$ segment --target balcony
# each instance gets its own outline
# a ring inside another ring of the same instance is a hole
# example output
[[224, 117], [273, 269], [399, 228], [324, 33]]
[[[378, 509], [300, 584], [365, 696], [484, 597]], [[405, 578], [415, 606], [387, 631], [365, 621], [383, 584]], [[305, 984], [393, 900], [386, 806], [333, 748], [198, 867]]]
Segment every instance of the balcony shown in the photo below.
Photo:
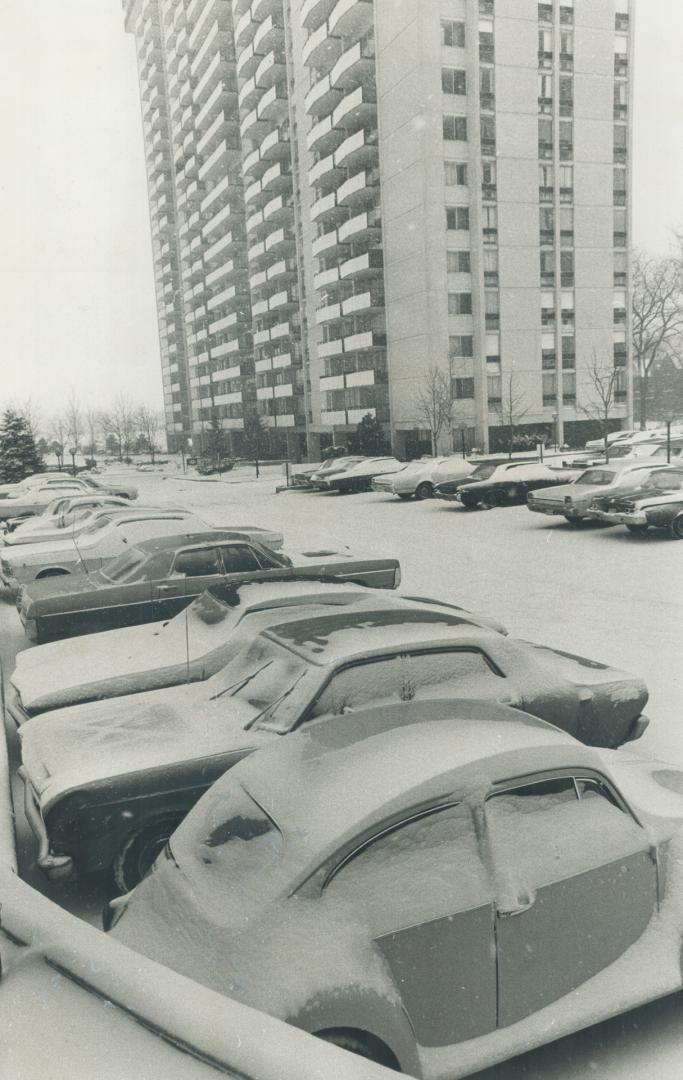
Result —
[[239, 318], [239, 312], [233, 312], [214, 322], [209, 324], [209, 332], [211, 335], [221, 332], [237, 325]]
[[370, 87], [361, 85], [350, 91], [344, 96], [334, 110], [332, 117], [333, 125], [342, 127], [348, 132], [353, 132], [362, 127], [376, 126], [376, 93], [374, 87]]
[[290, 170], [280, 161], [278, 161], [264, 172], [261, 178], [261, 188], [263, 192], [273, 193], [291, 191], [292, 181], [292, 175]]
[[252, 21], [251, 9], [247, 9], [244, 13], [234, 25], [234, 38], [236, 49], [244, 48], [252, 40], [258, 25]]
[[238, 266], [234, 259], [230, 259], [220, 266], [206, 275], [205, 282], [206, 286], [209, 287], [224, 279], [229, 279], [239, 269], [244, 269]]
[[340, 208], [337, 204], [335, 192], [331, 192], [318, 199], [311, 205], [310, 212], [311, 221], [315, 221], [319, 218], [327, 222], [337, 221], [346, 216], [347, 212], [344, 208]]
[[259, 160], [262, 162], [268, 162], [288, 158], [290, 153], [289, 128], [286, 124], [272, 131], [264, 138], [259, 147]]
[[247, 302], [247, 296], [244, 292], [238, 291], [237, 287], [233, 285], [224, 289], [216, 295], [209, 298], [206, 305], [208, 310], [211, 311], [229, 306], [233, 306], [236, 304], [243, 304]]
[[336, 168], [334, 162], [334, 154], [332, 153], [317, 161], [314, 166], [310, 169], [308, 174], [309, 184], [313, 187], [318, 187], [324, 192], [338, 187], [340, 181], [344, 174], [344, 170]]
[[317, 345], [317, 353], [319, 358], [323, 359], [343, 354], [344, 348], [344, 341], [339, 337], [338, 339], [322, 342]]
[[[197, 145], [197, 152], [201, 155], [205, 155], [213, 151], [222, 136], [227, 134], [227, 130], [234, 124], [234, 117], [224, 110], [220, 110], [215, 117], [210, 125], [200, 139]], [[232, 138], [230, 142], [236, 142]]]
[[343, 164], [346, 168], [350, 169], [364, 165], [377, 163], [378, 155], [377, 141], [378, 137], [376, 131], [368, 132], [361, 128], [344, 140], [335, 151], [335, 165], [339, 166]]
[[328, 305], [324, 305], [317, 309], [315, 318], [318, 325], [341, 318], [341, 307], [340, 303], [335, 303]]
[[318, 154], [326, 154], [336, 148], [344, 138], [344, 132], [334, 128], [333, 123], [332, 116], [328, 115], [314, 125], [308, 133], [307, 138], [307, 149]]
[[204, 255], [205, 263], [210, 264], [214, 262], [218, 256], [224, 256], [233, 243], [233, 237], [231, 233], [227, 233], [217, 240], [205, 250]]
[[266, 122], [260, 118], [255, 107], [243, 118], [240, 124], [240, 132], [242, 140], [250, 139], [254, 142], [258, 141], [263, 133], [267, 130]]
[[344, 254], [348, 249], [348, 245], [344, 243], [340, 243], [338, 237], [338, 230], [333, 229], [319, 236], [312, 242], [311, 249], [314, 257], [325, 256], [330, 256], [334, 254]]
[[322, 78], [316, 81], [306, 95], [304, 102], [306, 114], [318, 117], [329, 114], [338, 103], [343, 92], [341, 88], [331, 86], [331, 77], [329, 73]]
[[365, 312], [372, 311], [384, 308], [385, 304], [385, 297], [383, 288], [369, 288], [361, 293], [353, 295], [342, 302], [342, 312], [345, 317], [358, 312]]
[[254, 48], [253, 43], [250, 43], [242, 52], [238, 54], [236, 65], [236, 73], [239, 78], [246, 78], [254, 74], [263, 57]]
[[329, 70], [338, 58], [341, 48], [341, 40], [339, 36], [330, 35], [327, 23], [323, 23], [312, 33], [308, 37], [302, 49], [302, 60], [305, 65], [319, 70], [321, 74]]
[[255, 73], [256, 82], [267, 89], [277, 82], [285, 80], [286, 76], [286, 63], [284, 51], [278, 47], [270, 50], [259, 63]]
[[386, 348], [386, 333], [377, 331], [365, 331], [348, 336], [344, 340], [344, 350], [346, 353], [362, 351], [368, 349]]
[[383, 273], [383, 253], [381, 249], [370, 249], [372, 250], [345, 261], [338, 268], [340, 278], [345, 279], [360, 280], [371, 278], [381, 277]]
[[295, 238], [289, 228], [286, 229], [280, 228], [266, 237], [265, 242], [265, 248], [266, 252], [272, 252], [283, 251], [295, 247]]
[[340, 281], [340, 268], [336, 266], [326, 270], [322, 271], [314, 275], [313, 283], [316, 290], [320, 290], [326, 288]]
[[377, 209], [373, 209], [355, 216], [342, 224], [337, 231], [339, 243], [344, 243], [352, 238], [355, 240], [366, 237], [375, 237], [381, 232], [381, 215]]
[[281, 14], [274, 17], [271, 13], [259, 26], [254, 35], [253, 41], [254, 49], [264, 54], [273, 47], [281, 45], [284, 39], [284, 28]]
[[257, 110], [259, 120], [285, 119], [288, 115], [288, 99], [286, 85], [282, 84], [275, 84], [264, 93], [258, 105]]
[[379, 169], [365, 169], [353, 175], [337, 189], [337, 204], [358, 210], [364, 206], [370, 205], [376, 201], [379, 182]]
[[199, 180], [203, 181], [216, 175], [222, 166], [227, 171], [227, 163], [226, 158], [231, 157], [239, 153], [238, 143], [229, 143], [224, 138], [200, 168], [198, 174]]
[[317, 29], [328, 17], [335, 5], [336, 0], [305, 0], [300, 9], [300, 25], [311, 31]]
[[263, 207], [263, 221], [272, 224], [280, 224], [291, 223], [293, 216], [293, 198], [282, 195], [277, 195]]
[[328, 33], [346, 37], [360, 36], [373, 26], [373, 0], [339, 0], [328, 18]]

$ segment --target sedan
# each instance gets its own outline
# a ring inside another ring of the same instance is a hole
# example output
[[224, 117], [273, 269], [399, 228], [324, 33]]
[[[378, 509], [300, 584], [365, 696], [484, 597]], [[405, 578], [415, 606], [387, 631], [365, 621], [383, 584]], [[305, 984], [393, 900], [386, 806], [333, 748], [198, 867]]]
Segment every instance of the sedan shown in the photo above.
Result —
[[402, 1073], [428, 1080], [461, 1078], [681, 988], [683, 772], [621, 751], [598, 753], [530, 715], [498, 705], [446, 701], [396, 704], [343, 718], [321, 718], [301, 733], [271, 745], [221, 778], [199, 801], [157, 858], [152, 871], [131, 894], [111, 902], [104, 924], [118, 941], [202, 984]]
[[528, 493], [535, 490], [565, 484], [576, 475], [576, 471], [552, 469], [542, 463], [533, 461], [480, 464], [467, 478], [441, 485], [435, 490], [437, 497], [459, 501], [466, 509], [479, 508], [483, 509], [526, 502]]
[[586, 520], [595, 520], [595, 514], [592, 508], [596, 497], [608, 497], [620, 491], [648, 478], [655, 468], [650, 462], [610, 462], [602, 466], [590, 468], [581, 473], [573, 482], [546, 490], [541, 493], [531, 492], [527, 500], [528, 509], [534, 512], [552, 516], [561, 515], [571, 524]]
[[400, 567], [397, 559], [355, 556], [347, 549], [325, 549], [277, 553], [258, 541], [259, 531], [254, 528], [251, 532], [217, 531], [159, 537], [128, 546], [122, 554], [98, 570], [33, 582], [22, 589], [19, 606], [20, 617], [29, 640], [40, 642], [172, 618], [208, 588], [221, 583], [268, 579], [273, 576], [327, 575], [381, 588], [396, 588], [400, 582]]
[[68, 527], [70, 537], [77, 535], [89, 525], [99, 513], [106, 513], [116, 509], [131, 509], [128, 500], [118, 497], [93, 494], [76, 496], [61, 496], [53, 499], [43, 512], [28, 519], [23, 519], [13, 527], [12, 519], [8, 522], [10, 531], [5, 534], [1, 542], [8, 547], [28, 543], [39, 543], [63, 539], [66, 534], [62, 531]]
[[614, 525], [623, 524], [631, 533], [644, 534], [651, 527], [667, 530], [673, 539], [683, 539], [683, 469], [665, 466], [653, 471], [642, 486], [596, 500], [593, 509], [599, 519]]
[[344, 472], [354, 465], [358, 464], [366, 459], [362, 456], [348, 456], [344, 455], [327, 459], [318, 469], [308, 475], [308, 484], [303, 486], [308, 486], [314, 489], [319, 489], [324, 487], [326, 481], [331, 477], [336, 474]]
[[462, 458], [452, 455], [448, 457], [426, 458], [409, 463], [395, 473], [375, 476], [371, 483], [372, 490], [393, 494], [404, 500], [414, 498], [420, 501], [434, 497], [435, 483], [445, 480], [447, 475], [449, 479], [463, 478], [472, 473], [474, 466]]
[[111, 868], [117, 886], [124, 892], [144, 873], [151, 848], [163, 841], [212, 781], [246, 755], [326, 714], [334, 714], [343, 731], [350, 713], [362, 714], [376, 703], [439, 697], [467, 697], [515, 705], [551, 722], [590, 744], [614, 747], [641, 734], [648, 722], [641, 716], [648, 694], [643, 681], [607, 666], [511, 638], [476, 625], [476, 619], [450, 607], [375, 594], [331, 612], [328, 605], [303, 605], [272, 614], [268, 625], [242, 628], [241, 648], [219, 672], [206, 681], [59, 709], [30, 719], [20, 727], [26, 812], [39, 844], [38, 866], [52, 876]]
[[84, 483], [77, 479], [59, 479], [51, 481], [9, 494], [0, 501], [0, 521], [29, 518], [34, 515], [41, 514], [56, 497], [81, 495], [89, 493], [91, 489]]
[[350, 466], [345, 470], [331, 473], [317, 481], [317, 487], [322, 490], [349, 493], [370, 490], [373, 477], [399, 472], [405, 465], [393, 457], [378, 457], [364, 459]]

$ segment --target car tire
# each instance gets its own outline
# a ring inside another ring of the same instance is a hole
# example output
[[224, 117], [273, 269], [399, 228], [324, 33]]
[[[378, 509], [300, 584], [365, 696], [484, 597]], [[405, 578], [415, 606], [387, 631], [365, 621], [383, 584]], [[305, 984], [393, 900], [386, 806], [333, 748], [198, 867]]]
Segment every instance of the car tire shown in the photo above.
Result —
[[[644, 535], [648, 530], [648, 524], [627, 524], [626, 527], [629, 532], [636, 535]], [[683, 532], [680, 537], [675, 537], [683, 540]], [[672, 530], [673, 528], [673, 522], [672, 524]]]
[[411, 494], [407, 494], [405, 493], [401, 494], [399, 493], [398, 495], [399, 499], [404, 500], [404, 501], [412, 499], [413, 496]]
[[384, 1066], [396, 1072], [401, 1072], [400, 1066], [395, 1056], [391, 1051], [382, 1041], [368, 1033], [347, 1029], [339, 1028], [316, 1033], [316, 1037], [363, 1058]]
[[567, 523], [575, 527], [579, 526], [581, 523], [581, 519], [566, 514], [562, 516], [564, 516]]
[[434, 490], [433, 485], [429, 482], [422, 482], [417, 487], [415, 493], [416, 500], [424, 500], [433, 498], [434, 494]]
[[675, 540], [683, 540], [683, 513], [672, 520], [669, 530], [671, 538]]
[[485, 510], [500, 506], [504, 500], [505, 496], [502, 491], [494, 489], [486, 495], [482, 497], [479, 503], [480, 509]]
[[119, 893], [128, 893], [149, 873], [156, 858], [182, 819], [182, 814], [166, 816], [148, 824], [128, 837], [112, 864], [112, 875], [114, 886]]

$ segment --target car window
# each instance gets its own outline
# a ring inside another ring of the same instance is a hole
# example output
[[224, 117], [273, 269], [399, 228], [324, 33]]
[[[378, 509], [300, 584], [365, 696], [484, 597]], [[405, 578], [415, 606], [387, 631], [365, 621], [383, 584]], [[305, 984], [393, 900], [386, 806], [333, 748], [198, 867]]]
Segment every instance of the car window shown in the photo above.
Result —
[[373, 929], [385, 928], [389, 919], [396, 928], [477, 905], [489, 888], [481, 862], [471, 811], [465, 803], [459, 804], [428, 812], [393, 826], [365, 842], [333, 868], [322, 889], [326, 900], [348, 901], [362, 908]]
[[222, 555], [223, 563], [225, 573], [240, 573], [259, 570], [261, 566], [255, 554], [251, 548], [244, 544], [227, 544], [221, 546], [220, 551]]
[[580, 475], [575, 482], [577, 484], [594, 486], [609, 485], [615, 477], [615, 472], [610, 470], [590, 469]]
[[362, 661], [344, 668], [332, 677], [314, 703], [310, 715], [314, 717], [330, 713], [339, 715], [381, 700], [407, 701], [419, 696], [476, 694], [493, 682], [499, 682], [501, 677], [495, 673], [481, 651], [461, 649], [397, 655], [370, 661]]
[[675, 491], [683, 488], [683, 476], [672, 471], [667, 470], [651, 474], [645, 483], [643, 487], [660, 491]]
[[145, 563], [147, 557], [144, 552], [136, 548], [130, 548], [114, 559], [108, 562], [102, 571], [103, 576], [113, 582], [123, 582], [132, 579]]
[[482, 480], [487, 479], [492, 476], [497, 466], [490, 464], [480, 464], [468, 475], [467, 480]]
[[196, 577], [222, 574], [222, 570], [218, 548], [204, 548], [177, 553], [171, 576]]

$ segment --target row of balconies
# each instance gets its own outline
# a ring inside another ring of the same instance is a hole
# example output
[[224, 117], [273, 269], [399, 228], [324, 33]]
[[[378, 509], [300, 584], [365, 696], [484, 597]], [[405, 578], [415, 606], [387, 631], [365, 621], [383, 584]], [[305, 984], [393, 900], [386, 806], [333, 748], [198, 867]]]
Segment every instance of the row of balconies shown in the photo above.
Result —
[[262, 373], [281, 370], [293, 366], [294, 355], [290, 352], [285, 352], [272, 355], [261, 356], [255, 360], [254, 369], [257, 375]]
[[384, 290], [382, 285], [371, 285], [363, 291], [356, 293], [341, 301], [325, 304], [316, 310], [316, 321], [318, 325], [362, 312], [370, 314], [375, 311], [383, 309], [385, 304]]
[[321, 234], [312, 244], [312, 252], [315, 257], [323, 256], [342, 255], [348, 249], [348, 245], [351, 240], [369, 239], [373, 240], [377, 238], [381, 231], [381, 217], [378, 208], [372, 208], [349, 219], [337, 228]]
[[253, 332], [253, 343], [254, 347], [260, 346], [268, 342], [279, 340], [286, 337], [298, 336], [300, 332], [298, 321], [293, 319], [281, 322], [269, 327]]
[[246, 187], [244, 192], [245, 204], [260, 207], [264, 205], [277, 193], [290, 194], [292, 189], [292, 172], [280, 160], [266, 170], [262, 177], [254, 181]]
[[254, 267], [262, 266], [271, 261], [270, 257], [275, 254], [283, 256], [292, 253], [295, 248], [295, 239], [292, 231], [289, 227], [285, 229], [281, 227], [272, 232], [262, 240], [246, 249], [249, 261]]
[[297, 279], [297, 264], [295, 259], [279, 259], [268, 267], [251, 274], [249, 281], [250, 287], [253, 291], [258, 290], [260, 296], [269, 295], [277, 289], [281, 287], [284, 282]]
[[249, 175], [259, 177], [276, 161], [283, 161], [290, 158], [289, 124], [284, 122], [281, 126], [269, 132], [262, 140], [260, 144], [244, 157], [242, 165], [245, 178]]
[[264, 132], [274, 122], [285, 120], [288, 116], [289, 106], [286, 86], [281, 83], [272, 86], [261, 95], [258, 105], [249, 112], [240, 122], [240, 132], [243, 139], [249, 139], [255, 142], [259, 137], [259, 131]]
[[328, 72], [338, 58], [343, 48], [342, 39], [359, 39], [373, 27], [373, 0], [337, 0], [327, 19], [308, 35], [302, 51], [302, 58], [305, 65], [316, 68], [321, 74]]

